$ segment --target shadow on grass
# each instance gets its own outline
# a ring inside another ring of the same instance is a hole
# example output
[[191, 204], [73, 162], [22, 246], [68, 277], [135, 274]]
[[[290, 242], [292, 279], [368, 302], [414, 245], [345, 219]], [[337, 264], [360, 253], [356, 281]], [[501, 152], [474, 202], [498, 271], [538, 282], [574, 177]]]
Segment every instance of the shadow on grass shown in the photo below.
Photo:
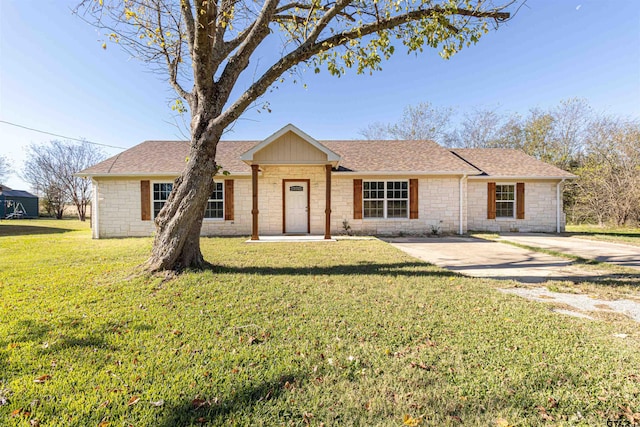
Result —
[[252, 407], [259, 403], [277, 399], [294, 383], [297, 387], [307, 379], [292, 373], [287, 373], [273, 380], [251, 385], [237, 389], [233, 396], [218, 400], [214, 398], [200, 397], [196, 399], [189, 398], [172, 407], [165, 408], [163, 412], [167, 414], [163, 419], [159, 420], [157, 427], [168, 427], [194, 425], [216, 425], [228, 423], [235, 413], [253, 413]]
[[215, 273], [234, 274], [249, 274], [283, 276], [338, 275], [370, 275], [393, 276], [428, 277], [442, 277], [459, 276], [458, 273], [440, 269], [432, 265], [425, 262], [401, 262], [399, 263], [365, 263], [324, 266], [292, 267], [248, 266], [250, 267], [236, 267], [221, 265], [206, 264], [205, 270], [210, 270]]
[[33, 225], [16, 225], [4, 222], [0, 227], [0, 237], [13, 236], [35, 235], [58, 234], [67, 233], [65, 232], [73, 231], [72, 229], [64, 228], [45, 227], [41, 226]]
[[604, 236], [623, 237], [640, 238], [640, 232], [617, 232], [613, 231], [607, 232], [603, 231], [593, 232], [581, 232], [575, 231], [577, 232], [564, 232], [560, 234], [563, 236], [569, 236], [567, 237], [576, 236]]

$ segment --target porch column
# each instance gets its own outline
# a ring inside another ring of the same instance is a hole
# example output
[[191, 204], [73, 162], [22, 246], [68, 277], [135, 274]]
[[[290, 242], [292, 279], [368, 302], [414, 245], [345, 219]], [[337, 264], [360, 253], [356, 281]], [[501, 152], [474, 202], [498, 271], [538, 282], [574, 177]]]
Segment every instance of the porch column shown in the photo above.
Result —
[[331, 234], [330, 230], [331, 222], [330, 218], [331, 216], [331, 174], [332, 168], [331, 164], [325, 165], [326, 177], [326, 188], [325, 192], [326, 196], [325, 217], [325, 232], [324, 239], [331, 239]]
[[251, 164], [252, 174], [252, 232], [251, 240], [259, 240], [258, 223], [258, 212], [259, 214], [258, 205], [258, 175], [259, 165], [255, 164]]

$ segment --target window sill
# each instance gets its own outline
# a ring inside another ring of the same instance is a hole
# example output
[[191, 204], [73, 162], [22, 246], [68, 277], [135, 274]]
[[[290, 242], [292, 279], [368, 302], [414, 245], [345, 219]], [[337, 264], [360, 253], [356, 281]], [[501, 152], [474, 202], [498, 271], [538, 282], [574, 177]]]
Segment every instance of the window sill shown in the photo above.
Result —
[[388, 218], [378, 217], [376, 218], [363, 218], [364, 221], [381, 221], [379, 220], [386, 221], [405, 221], [410, 219], [408, 217], [404, 218]]

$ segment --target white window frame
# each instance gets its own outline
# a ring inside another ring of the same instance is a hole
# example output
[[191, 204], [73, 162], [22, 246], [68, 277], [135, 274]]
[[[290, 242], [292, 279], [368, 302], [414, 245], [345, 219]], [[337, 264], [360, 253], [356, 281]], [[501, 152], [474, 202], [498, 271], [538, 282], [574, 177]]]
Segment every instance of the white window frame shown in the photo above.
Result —
[[[156, 199], [155, 196], [156, 195], [155, 186], [158, 185], [167, 184], [171, 186], [171, 190], [169, 190], [169, 195], [172, 190], [174, 182], [160, 181], [155, 181], [151, 183], [151, 211], [153, 215], [154, 220], [156, 216], [155, 207], [156, 202], [162, 202], [163, 204], [161, 208], [159, 209], [163, 209], [162, 208], [166, 202], [167, 199]], [[168, 194], [167, 197], [168, 199]]]
[[[218, 218], [214, 218], [204, 217], [203, 220], [208, 221], [224, 221], [225, 217], [225, 188], [224, 181], [214, 181], [216, 185], [221, 185], [222, 199], [213, 199], [209, 198], [207, 201], [207, 207], [210, 202], [222, 202], [222, 217]], [[156, 194], [155, 187], [157, 185], [161, 185], [165, 184], [171, 186], [171, 190], [169, 192], [172, 190], [174, 183], [165, 181], [155, 181], [151, 183], [151, 211], [153, 215], [154, 220], [156, 216], [155, 206], [156, 202], [159, 202], [166, 203], [166, 199], [155, 199]]]
[[[225, 221], [225, 188], [224, 181], [214, 181], [215, 186], [220, 185], [221, 187], [221, 199], [213, 199], [209, 198], [207, 201], [207, 207], [205, 207], [205, 216], [206, 214], [206, 210], [210, 202], [218, 202], [222, 203], [222, 209], [221, 207], [222, 216], [218, 218], [204, 216], [203, 220], [208, 221]], [[214, 191], [218, 191], [215, 188]]]
[[[517, 187], [515, 183], [496, 183], [495, 198], [495, 202], [496, 220], [511, 220], [516, 218], [516, 211], [517, 203], [516, 205], [517, 193]], [[513, 200], [498, 200], [498, 187], [502, 186], [509, 186], [513, 187]], [[498, 214], [499, 210], [498, 207], [498, 203], [512, 203], [512, 216], [501, 216]]]
[[[388, 220], [402, 220], [409, 219], [410, 201], [409, 180], [396, 180], [373, 179], [369, 180], [363, 180], [362, 206], [363, 220], [379, 220], [383, 219]], [[373, 182], [377, 182], [375, 183], [384, 182], [383, 198], [365, 198], [364, 192], [369, 190], [365, 190], [365, 183], [370, 183]], [[366, 216], [366, 210], [364, 205], [366, 201], [383, 201], [383, 217], [372, 217]], [[402, 217], [388, 217], [388, 209], [390, 201], [406, 201], [406, 216]], [[407, 192], [407, 198], [388, 198], [388, 183], [398, 183], [396, 182], [406, 183], [406, 190], [401, 190]]]

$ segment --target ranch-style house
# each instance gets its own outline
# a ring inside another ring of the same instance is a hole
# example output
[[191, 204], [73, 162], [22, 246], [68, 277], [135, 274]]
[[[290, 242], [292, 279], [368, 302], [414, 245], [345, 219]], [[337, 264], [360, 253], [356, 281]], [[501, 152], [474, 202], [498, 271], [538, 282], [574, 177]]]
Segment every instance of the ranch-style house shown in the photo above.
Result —
[[[565, 219], [562, 207], [562, 184], [574, 175], [513, 149], [447, 149], [432, 141], [318, 141], [290, 123], [262, 141], [220, 141], [217, 148], [217, 162], [224, 172], [214, 176], [215, 188], [206, 207], [202, 230], [203, 236], [248, 235], [254, 240], [263, 235], [311, 234], [329, 238], [350, 228], [351, 232], [374, 235], [399, 234], [465, 233], [470, 230], [484, 231], [559, 232], [564, 231]], [[94, 238], [149, 236], [155, 231], [153, 220], [162, 207], [185, 164], [189, 146], [189, 141], [146, 141], [77, 174], [93, 181], [92, 230]]]

